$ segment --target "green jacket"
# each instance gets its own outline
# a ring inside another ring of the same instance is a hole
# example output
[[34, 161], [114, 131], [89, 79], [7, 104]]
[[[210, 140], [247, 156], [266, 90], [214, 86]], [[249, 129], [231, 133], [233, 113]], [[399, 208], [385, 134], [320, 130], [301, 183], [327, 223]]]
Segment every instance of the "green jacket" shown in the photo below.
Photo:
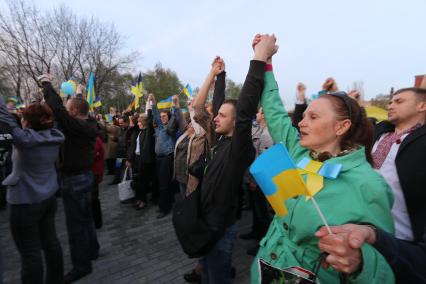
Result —
[[[368, 223], [387, 231], [393, 233], [394, 229], [391, 207], [393, 203], [393, 197], [392, 192], [382, 177], [374, 171], [366, 159], [364, 147], [346, 155], [329, 159], [328, 163], [340, 163], [343, 167], [337, 179], [333, 180], [324, 178], [324, 188], [314, 196], [329, 225], [341, 225], [347, 223]], [[289, 212], [285, 217], [275, 216], [265, 237], [261, 240], [259, 251], [252, 265], [251, 273], [252, 283], [258, 283], [258, 257], [276, 267], [283, 268], [299, 266], [312, 271], [320, 254], [317, 237], [313, 235], [320, 227], [324, 225], [317, 213], [311, 200], [307, 201], [305, 195], [285, 201]], [[265, 72], [265, 83], [261, 101], [269, 131], [275, 143], [281, 142], [287, 147], [292, 158], [297, 163], [304, 157], [309, 157], [309, 150], [299, 145], [299, 133], [292, 125], [290, 118], [285, 110], [279, 94], [278, 87], [272, 72]], [[362, 248], [363, 261], [364, 265], [362, 271], [348, 277], [348, 283], [384, 283], [389, 284], [394, 283], [394, 276], [391, 269], [381, 254], [376, 251], [372, 246], [366, 244]], [[320, 269], [319, 276], [320, 282], [328, 284], [339, 283], [339, 274], [330, 267], [328, 270]]]

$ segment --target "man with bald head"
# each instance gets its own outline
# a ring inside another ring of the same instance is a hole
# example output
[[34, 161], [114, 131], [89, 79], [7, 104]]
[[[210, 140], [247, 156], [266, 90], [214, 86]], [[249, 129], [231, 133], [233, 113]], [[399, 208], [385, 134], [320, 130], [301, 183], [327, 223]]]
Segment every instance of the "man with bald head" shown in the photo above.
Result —
[[[88, 115], [89, 111], [89, 106], [82, 96], [78, 95], [68, 100], [65, 108], [61, 98], [53, 88], [51, 82], [51, 77], [47, 75], [43, 75], [38, 79], [42, 85], [45, 100], [52, 110], [66, 138], [61, 150], [59, 159], [60, 163], [59, 167], [60, 185], [65, 211], [67, 228], [71, 257], [73, 267], [71, 271], [65, 275], [65, 283], [71, 283], [91, 273], [92, 269], [91, 260], [98, 258], [99, 248], [94, 223], [91, 210], [91, 191], [93, 190], [95, 182], [91, 169], [93, 162], [95, 144], [97, 132], [96, 121]], [[82, 89], [80, 86], [76, 92], [82, 94]]]

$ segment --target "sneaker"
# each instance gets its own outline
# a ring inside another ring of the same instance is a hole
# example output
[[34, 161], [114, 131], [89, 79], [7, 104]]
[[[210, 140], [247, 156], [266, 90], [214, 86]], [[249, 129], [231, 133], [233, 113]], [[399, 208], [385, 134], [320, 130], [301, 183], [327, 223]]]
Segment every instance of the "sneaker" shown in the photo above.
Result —
[[169, 214], [162, 212], [160, 212], [157, 216], [156, 218], [159, 219], [161, 219], [167, 216]]
[[201, 283], [201, 275], [197, 273], [195, 269], [188, 273], [184, 274], [184, 280], [189, 283]]

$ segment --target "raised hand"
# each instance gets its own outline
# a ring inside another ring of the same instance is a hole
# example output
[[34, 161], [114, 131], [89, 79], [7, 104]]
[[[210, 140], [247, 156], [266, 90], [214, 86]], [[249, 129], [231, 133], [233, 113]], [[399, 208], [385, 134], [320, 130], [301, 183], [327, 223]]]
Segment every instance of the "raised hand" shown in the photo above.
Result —
[[359, 103], [360, 103], [361, 97], [360, 92], [356, 90], [351, 90], [348, 94], [349, 98], [350, 97]]
[[223, 72], [225, 67], [225, 64], [222, 58], [218, 56], [216, 56], [212, 63], [212, 65], [211, 72], [216, 76]]
[[255, 46], [260, 42], [261, 38], [261, 34], [256, 34], [252, 42], [252, 45], [253, 51], [255, 50]]
[[322, 86], [322, 89], [325, 90], [329, 92], [334, 92], [338, 91], [338, 90], [337, 84], [334, 78], [330, 77], [326, 79]]
[[301, 102], [305, 102], [305, 97], [306, 87], [303, 83], [299, 83], [297, 86], [297, 101]]
[[47, 82], [51, 82], [53, 80], [53, 76], [52, 75], [47, 73], [48, 74], [43, 74], [38, 77], [37, 80], [40, 83]]
[[278, 45], [276, 45], [276, 38], [274, 34], [270, 35], [268, 34], [264, 34], [266, 35], [262, 35], [260, 41], [254, 46], [255, 52], [254, 59], [257, 60], [266, 62], [270, 61], [270, 59], [278, 50]]
[[179, 97], [176, 95], [175, 94], [172, 98], [172, 103], [175, 108], [180, 108]]
[[155, 98], [154, 94], [150, 93], [148, 96], [147, 100], [153, 103], [155, 103]]
[[85, 90], [85, 87], [83, 85], [79, 84], [77, 87], [76, 92], [76, 94], [83, 94]]

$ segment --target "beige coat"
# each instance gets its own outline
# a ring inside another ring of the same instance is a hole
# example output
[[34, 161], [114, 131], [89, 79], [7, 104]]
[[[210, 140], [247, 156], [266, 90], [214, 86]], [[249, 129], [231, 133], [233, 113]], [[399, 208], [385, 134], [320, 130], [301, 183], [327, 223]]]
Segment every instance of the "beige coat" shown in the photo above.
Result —
[[100, 126], [105, 129], [107, 133], [108, 137], [108, 139], [107, 143], [104, 143], [105, 155], [105, 159], [114, 159], [117, 157], [118, 139], [120, 132], [120, 127], [115, 125], [109, 124], [108, 124], [104, 127]]
[[[204, 151], [206, 138], [212, 136], [212, 119], [208, 112], [204, 109], [200, 109], [194, 108], [194, 112], [190, 114], [193, 126], [195, 131], [195, 135], [191, 139], [189, 144], [188, 159], [188, 167], [189, 167], [200, 158]], [[187, 196], [195, 190], [199, 184], [199, 179], [195, 177], [188, 173], [188, 180], [186, 194]], [[210, 137], [208, 140], [207, 148], [210, 149], [212, 139]]]

